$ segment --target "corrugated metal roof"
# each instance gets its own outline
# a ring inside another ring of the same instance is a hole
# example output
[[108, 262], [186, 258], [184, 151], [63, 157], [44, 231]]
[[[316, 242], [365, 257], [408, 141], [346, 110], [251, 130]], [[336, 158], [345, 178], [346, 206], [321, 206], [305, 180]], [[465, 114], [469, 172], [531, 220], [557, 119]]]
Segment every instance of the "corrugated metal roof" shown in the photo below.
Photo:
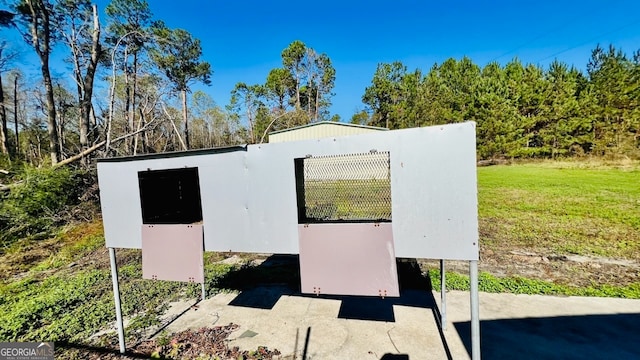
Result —
[[289, 128], [268, 133], [271, 134], [277, 134], [281, 133], [300, 129], [305, 128], [321, 125], [327, 125], [325, 124], [343, 126], [356, 128], [376, 130], [385, 131], [389, 129], [385, 128], [363, 125], [347, 123], [338, 122], [330, 121], [322, 121], [320, 122], [312, 123], [295, 127]]
[[380, 131], [388, 129], [376, 127], [327, 121], [314, 123], [274, 132], [269, 134], [269, 143], [296, 141], [334, 137], [350, 136]]

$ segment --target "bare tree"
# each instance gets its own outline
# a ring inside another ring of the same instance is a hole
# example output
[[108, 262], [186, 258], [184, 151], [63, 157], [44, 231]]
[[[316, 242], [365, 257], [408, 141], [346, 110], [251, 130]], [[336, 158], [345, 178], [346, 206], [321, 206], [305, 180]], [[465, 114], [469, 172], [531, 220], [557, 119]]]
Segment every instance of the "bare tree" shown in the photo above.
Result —
[[5, 60], [3, 57], [3, 51], [7, 45], [3, 41], [0, 45], [0, 151], [4, 154], [9, 154], [8, 141], [8, 132], [6, 111], [2, 77], [2, 73], [4, 69], [4, 64]]
[[[110, 35], [106, 37], [106, 41], [114, 46], [117, 51], [120, 45], [124, 45], [123, 55], [124, 60], [122, 64], [125, 75], [124, 77], [125, 81], [126, 105], [124, 110], [128, 119], [128, 129], [125, 131], [132, 131], [136, 128], [135, 119], [138, 95], [138, 67], [140, 64], [142, 55], [144, 54], [145, 44], [149, 39], [147, 32], [152, 25], [152, 16], [147, 0], [112, 0], [105, 10], [108, 18], [107, 33]], [[137, 149], [131, 149], [134, 153]]]
[[92, 5], [89, 0], [67, 0], [58, 3], [59, 12], [63, 14], [61, 24], [64, 38], [71, 51], [71, 59], [73, 64], [80, 114], [79, 124], [81, 149], [85, 150], [89, 147], [90, 121], [93, 106], [92, 102], [94, 78], [102, 51], [100, 40], [100, 24], [96, 5]]
[[18, 79], [19, 77], [17, 72], [14, 76], [13, 102], [14, 118], [15, 134], [16, 154], [20, 154], [20, 143], [19, 139], [18, 118]]
[[24, 0], [17, 3], [15, 7], [21, 19], [21, 23], [28, 31], [23, 33], [25, 39], [33, 48], [36, 52], [40, 60], [40, 66], [46, 94], [47, 123], [49, 142], [49, 148], [52, 164], [56, 164], [60, 158], [60, 154], [58, 145], [59, 139], [57, 131], [56, 114], [56, 109], [54, 95], [54, 90], [49, 65], [49, 58], [51, 51], [52, 45], [55, 39], [55, 34], [54, 30], [56, 21], [55, 14], [52, 4], [47, 0]]

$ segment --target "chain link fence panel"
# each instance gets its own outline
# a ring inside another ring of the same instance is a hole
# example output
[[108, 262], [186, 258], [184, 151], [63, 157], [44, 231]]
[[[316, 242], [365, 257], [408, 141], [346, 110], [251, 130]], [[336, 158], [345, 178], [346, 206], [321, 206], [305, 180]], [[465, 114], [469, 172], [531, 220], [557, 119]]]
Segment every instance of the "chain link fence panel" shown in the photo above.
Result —
[[371, 152], [367, 153], [316, 157], [308, 157], [302, 160], [303, 164], [303, 181], [298, 181], [299, 206], [302, 206], [302, 196], [304, 205], [304, 212], [301, 217], [301, 222], [318, 222], [365, 221], [376, 222], [391, 221], [391, 192], [390, 161], [389, 152]]

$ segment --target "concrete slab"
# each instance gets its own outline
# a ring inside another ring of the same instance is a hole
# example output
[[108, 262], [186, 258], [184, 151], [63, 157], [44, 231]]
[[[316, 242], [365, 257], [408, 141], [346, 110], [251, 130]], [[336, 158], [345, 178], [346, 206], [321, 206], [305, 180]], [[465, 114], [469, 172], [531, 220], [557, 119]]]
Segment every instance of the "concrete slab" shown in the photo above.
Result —
[[[532, 295], [494, 294], [480, 293], [481, 336], [482, 356], [488, 359], [640, 359], [640, 300], [590, 297], [563, 297]], [[469, 309], [467, 293], [453, 292], [448, 298], [449, 319], [466, 348], [470, 350], [470, 325], [467, 313]]]
[[[249, 350], [263, 345], [280, 350], [284, 359], [470, 359], [469, 292], [454, 291], [447, 293], [448, 329], [442, 333], [437, 322], [439, 293], [416, 290], [403, 290], [399, 298], [375, 298], [310, 296], [296, 293], [285, 286], [260, 286], [238, 293], [219, 294], [200, 303], [186, 312], [167, 327], [168, 332], [233, 323], [241, 326], [230, 338], [230, 345]], [[597, 298], [537, 296], [480, 293], [480, 305], [482, 353], [484, 359], [495, 359], [640, 358], [640, 347], [637, 346], [640, 332], [640, 300]]]

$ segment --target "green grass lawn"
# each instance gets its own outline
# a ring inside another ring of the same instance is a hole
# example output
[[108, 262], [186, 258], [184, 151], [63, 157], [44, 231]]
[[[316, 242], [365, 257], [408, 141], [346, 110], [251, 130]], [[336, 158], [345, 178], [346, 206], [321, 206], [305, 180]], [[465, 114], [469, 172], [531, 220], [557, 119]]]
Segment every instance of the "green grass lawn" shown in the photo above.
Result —
[[557, 164], [525, 164], [484, 167], [478, 168], [478, 188], [481, 243], [486, 249], [527, 248], [544, 253], [575, 254], [640, 259], [640, 170], [636, 168], [630, 170], [608, 167], [587, 169]]

